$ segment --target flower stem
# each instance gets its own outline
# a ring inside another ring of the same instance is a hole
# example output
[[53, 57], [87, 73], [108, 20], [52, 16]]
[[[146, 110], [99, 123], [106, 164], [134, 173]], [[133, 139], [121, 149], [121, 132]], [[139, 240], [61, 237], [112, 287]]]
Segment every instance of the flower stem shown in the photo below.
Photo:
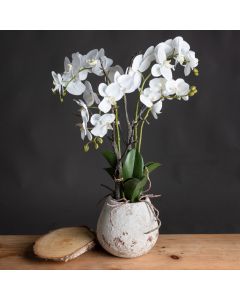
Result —
[[138, 141], [137, 137], [138, 139], [138, 123], [139, 111], [140, 97], [146, 83], [149, 78], [150, 78], [151, 74], [150, 72], [147, 77], [144, 80], [140, 89], [139, 94], [139, 98], [136, 105], [135, 115], [135, 119], [134, 134], [135, 142], [136, 140], [135, 147], [137, 148]]
[[115, 114], [115, 118], [116, 134], [116, 139], [118, 151], [119, 156], [121, 156], [121, 142], [120, 138], [119, 123], [118, 108], [116, 103], [114, 106]]
[[78, 74], [83, 71], [86, 70], [91, 69], [89, 68], [80, 68], [78, 72], [68, 81], [64, 89], [64, 92], [66, 92], [68, 85], [74, 80], [75, 80]]
[[127, 142], [129, 142], [129, 140], [131, 136], [132, 129], [131, 124], [129, 118], [127, 103], [127, 99], [125, 94], [124, 96], [124, 105], [125, 113], [126, 121], [128, 129], [128, 130]]
[[142, 139], [143, 129], [145, 122], [146, 121], [151, 110], [151, 109], [150, 107], [147, 111], [141, 124], [139, 137], [138, 148], [139, 153], [141, 149], [141, 147]]

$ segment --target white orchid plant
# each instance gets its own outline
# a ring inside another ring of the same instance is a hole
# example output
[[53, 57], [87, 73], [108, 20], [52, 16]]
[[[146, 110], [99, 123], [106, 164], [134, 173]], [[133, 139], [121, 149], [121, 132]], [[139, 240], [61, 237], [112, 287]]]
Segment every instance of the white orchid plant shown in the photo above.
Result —
[[[192, 73], [198, 77], [198, 60], [195, 56], [195, 52], [191, 50], [189, 45], [181, 36], [160, 43], [156, 46], [150, 46], [144, 53], [135, 55], [132, 59], [131, 65], [127, 67], [125, 73], [119, 65], [113, 65], [113, 60], [106, 57], [104, 49], [99, 50], [95, 49], [84, 55], [77, 53], [72, 54], [72, 60], [66, 57], [64, 63], [64, 70], [63, 74], [52, 73], [54, 87], [52, 91], [59, 94], [61, 103], [67, 94], [75, 96], [74, 102], [78, 105], [81, 121], [76, 125], [80, 128], [81, 138], [84, 142], [83, 151], [88, 152], [91, 146], [97, 150], [103, 143], [103, 138], [107, 138], [110, 143], [112, 149], [103, 151], [103, 155], [109, 163], [109, 167], [104, 169], [109, 173], [115, 184], [112, 195], [116, 200], [126, 199], [130, 202], [138, 202], [149, 179], [149, 173], [159, 167], [159, 163], [151, 162], [145, 163], [141, 154], [141, 150], [144, 124], [149, 124], [151, 113], [155, 120], [161, 112], [164, 100], [182, 100], [186, 101], [197, 93], [196, 87], [188, 84], [183, 78], [173, 79], [173, 73], [179, 65], [183, 68], [185, 77]], [[86, 79], [93, 75], [101, 77], [105, 80], [98, 87], [98, 92], [94, 92], [91, 83]], [[136, 93], [136, 105], [135, 110], [132, 114], [132, 119], [128, 107], [127, 95], [131, 93]], [[124, 135], [122, 121], [119, 109], [123, 105], [127, 131]]]

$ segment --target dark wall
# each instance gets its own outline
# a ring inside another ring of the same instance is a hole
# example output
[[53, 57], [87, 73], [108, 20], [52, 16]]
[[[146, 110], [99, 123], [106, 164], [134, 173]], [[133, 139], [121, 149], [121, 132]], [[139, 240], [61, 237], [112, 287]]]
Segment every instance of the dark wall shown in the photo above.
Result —
[[180, 101], [165, 101], [162, 114], [157, 121], [151, 121], [151, 127], [145, 127], [143, 153], [146, 161], [160, 161], [163, 165], [152, 177], [153, 192], [162, 193], [162, 198], [154, 201], [160, 212], [162, 223], [161, 231], [165, 233], [177, 233], [240, 232], [240, 101], [239, 97], [240, 77], [240, 32], [223, 31], [168, 31], [130, 31], [124, 32], [108, 31], [76, 31], [0, 32], [1, 77], [0, 142], [0, 234], [41, 233], [57, 227], [84, 224], [95, 227], [100, 207], [96, 204], [106, 193], [99, 183], [110, 183], [109, 178], [102, 169], [106, 163], [98, 152], [83, 153], [79, 130], [75, 129], [76, 118], [74, 114], [77, 108], [69, 96], [63, 105], [51, 94], [52, 80], [50, 72], [54, 70], [59, 72], [63, 71], [63, 60], [65, 56], [77, 51], [84, 53], [93, 48], [105, 48], [108, 56], [113, 58], [114, 62], [126, 67], [131, 57], [138, 51], [177, 35], [182, 35], [196, 52], [200, 60], [200, 77], [186, 79], [198, 86], [199, 93], [188, 102]]

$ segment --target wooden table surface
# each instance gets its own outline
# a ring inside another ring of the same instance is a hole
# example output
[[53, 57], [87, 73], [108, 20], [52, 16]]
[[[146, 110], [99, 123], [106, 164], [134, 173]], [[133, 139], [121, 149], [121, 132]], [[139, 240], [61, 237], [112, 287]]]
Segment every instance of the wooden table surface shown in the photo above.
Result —
[[178, 235], [161, 235], [156, 245], [149, 254], [141, 257], [131, 259], [119, 258], [110, 255], [103, 250], [99, 246], [76, 259], [65, 263], [59, 263], [41, 260], [35, 257], [32, 251], [32, 245], [38, 236], [28, 235], [10, 235], [0, 236], [0, 270], [7, 269], [79, 269], [108, 269], [112, 270], [119, 269], [240, 269], [240, 234], [200, 234], [196, 235], [180, 234]]

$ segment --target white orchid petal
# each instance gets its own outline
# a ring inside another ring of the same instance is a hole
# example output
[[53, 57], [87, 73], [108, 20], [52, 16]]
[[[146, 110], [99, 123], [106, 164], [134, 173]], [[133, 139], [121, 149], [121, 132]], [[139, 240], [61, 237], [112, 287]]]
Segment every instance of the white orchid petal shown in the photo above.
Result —
[[100, 100], [96, 93], [93, 93], [94, 102], [97, 104], [101, 103], [100, 102]]
[[58, 80], [58, 76], [53, 70], [52, 73], [51, 73], [54, 80], [56, 83]]
[[147, 57], [144, 59], [143, 60], [140, 65], [139, 67], [139, 71], [141, 72], [145, 72], [149, 67], [152, 61], [152, 59], [149, 55], [149, 57]]
[[100, 83], [98, 87], [99, 94], [103, 97], [107, 96], [106, 91], [107, 85], [104, 83]]
[[100, 126], [95, 126], [91, 131], [91, 133], [95, 136], [104, 137], [107, 133], [107, 126], [105, 125], [102, 126], [98, 125]]
[[191, 70], [190, 66], [191, 65], [187, 64], [184, 69], [184, 75], [187, 76], [190, 74]]
[[154, 64], [152, 67], [151, 72], [154, 77], [158, 77], [161, 76], [161, 66], [158, 64]]
[[150, 46], [145, 52], [143, 58], [145, 58], [149, 56], [152, 56], [153, 57], [154, 50], [154, 46]]
[[99, 110], [100, 110], [105, 113], [109, 112], [111, 109], [111, 104], [108, 99], [109, 98], [104, 98], [99, 104], [98, 106]]
[[152, 108], [153, 104], [151, 100], [149, 99], [150, 98], [143, 95], [140, 96], [140, 101], [146, 106], [150, 108], [151, 106]]
[[[117, 77], [116, 75], [114, 76], [118, 78], [117, 79], [118, 84], [119, 84], [121, 89], [123, 92], [124, 93], [128, 93], [128, 91], [132, 89], [133, 81], [133, 77], [128, 74], [123, 74], [125, 75], [121, 75]], [[115, 79], [116, 81], [116, 78]]]
[[151, 94], [151, 89], [149, 88], [145, 88], [143, 92], [143, 95], [147, 97]]
[[157, 55], [157, 59], [158, 63], [164, 63], [162, 62], [166, 61], [167, 58], [165, 46], [162, 42], [158, 49]]
[[167, 96], [172, 95], [176, 93], [176, 81], [174, 80], [170, 80], [166, 81], [165, 87], [165, 91], [164, 95]]
[[81, 135], [81, 139], [84, 140], [85, 138], [85, 131], [82, 129], [80, 129]]
[[73, 53], [72, 56], [72, 66], [71, 70], [73, 74], [73, 75], [77, 75], [78, 74], [81, 67], [82, 67], [81, 64], [81, 56], [82, 56], [81, 54], [77, 52], [78, 53]]
[[162, 101], [158, 101], [158, 102], [154, 104], [151, 111], [154, 118], [156, 119], [158, 118], [158, 114], [161, 112], [162, 106]]
[[92, 49], [94, 50], [89, 51], [86, 56], [87, 59], [96, 59], [96, 58], [98, 54], [98, 50], [96, 49]]
[[186, 96], [188, 94], [189, 90], [189, 85], [182, 79], [180, 78], [176, 80], [176, 86], [177, 88], [176, 95], [181, 97], [182, 96]]
[[88, 129], [86, 133], [86, 134], [88, 138], [89, 141], [92, 141], [92, 135], [90, 131]]
[[112, 124], [110, 123], [114, 122], [115, 118], [115, 115], [113, 114], [105, 114], [101, 116], [101, 120], [102, 124]]
[[142, 79], [142, 76], [140, 72], [136, 72], [134, 75], [133, 80], [134, 78], [134, 83], [135, 87], [134, 91], [140, 87]]
[[160, 67], [161, 72], [162, 76], [168, 80], [172, 79], [172, 73], [171, 68], [168, 67], [164, 65]]
[[119, 76], [124, 73], [122, 68], [120, 67], [122, 66], [117, 65], [116, 66], [110, 67], [108, 74], [108, 77], [111, 82], [116, 81]]
[[66, 90], [67, 88], [68, 93], [72, 94], [73, 95], [78, 96], [82, 94], [85, 90], [85, 85], [79, 80], [75, 81], [68, 82], [70, 83], [68, 84]]
[[84, 92], [83, 94], [83, 98], [89, 108], [91, 106], [94, 104], [94, 97], [92, 93], [88, 93]]
[[107, 86], [106, 90], [106, 94], [111, 97], [113, 97], [117, 100], [116, 101], [120, 100], [123, 96], [123, 94], [118, 83], [111, 83], [111, 84]]
[[101, 117], [101, 115], [97, 114], [93, 114], [91, 117], [90, 121], [93, 126], [95, 126], [99, 121]]
[[86, 80], [87, 77], [89, 72], [87, 71], [89, 70], [83, 70], [79, 72], [79, 78], [81, 81]]
[[68, 57], [65, 57], [64, 62], [64, 72], [69, 72], [71, 68], [71, 63]]
[[141, 55], [137, 55], [133, 60], [132, 66], [132, 70], [135, 72], [138, 71], [143, 58], [143, 55], [139, 54]]
[[161, 84], [160, 78], [155, 78], [151, 80], [150, 79], [149, 85], [151, 89], [152, 90], [157, 92], [161, 90], [162, 85]]

